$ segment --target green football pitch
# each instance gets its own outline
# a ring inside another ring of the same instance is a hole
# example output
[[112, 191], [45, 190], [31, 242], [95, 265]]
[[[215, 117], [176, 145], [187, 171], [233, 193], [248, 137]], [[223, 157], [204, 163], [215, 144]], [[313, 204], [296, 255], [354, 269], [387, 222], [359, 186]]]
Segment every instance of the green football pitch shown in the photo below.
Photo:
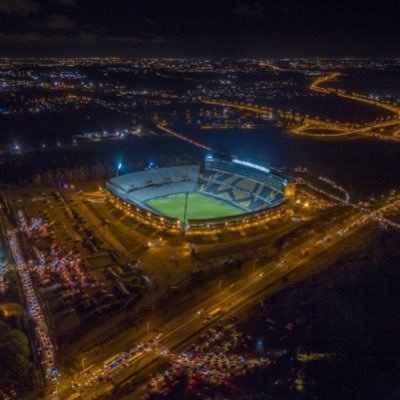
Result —
[[[207, 195], [197, 192], [189, 193], [187, 215], [187, 219], [206, 219], [224, 217], [236, 215], [246, 212], [240, 208]], [[160, 213], [167, 216], [180, 219], [182, 222], [184, 217], [185, 197], [185, 193], [173, 195], [152, 199], [147, 201], [146, 204]]]

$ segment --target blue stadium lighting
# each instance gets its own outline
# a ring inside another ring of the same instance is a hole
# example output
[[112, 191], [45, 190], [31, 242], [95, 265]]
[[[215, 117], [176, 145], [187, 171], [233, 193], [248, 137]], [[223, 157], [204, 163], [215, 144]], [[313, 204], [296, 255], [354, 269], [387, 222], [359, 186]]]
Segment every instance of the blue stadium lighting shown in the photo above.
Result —
[[270, 171], [270, 169], [250, 162], [240, 160], [236, 158], [232, 159], [232, 162], [249, 167], [257, 169], [261, 171], [269, 173]]
[[120, 162], [117, 167], [117, 172], [116, 176], [118, 177], [121, 169], [122, 167], [122, 163]]
[[211, 155], [207, 155], [206, 158], [206, 160], [213, 160], [213, 156]]
[[157, 169], [158, 167], [158, 165], [153, 161], [149, 161], [147, 164], [147, 165], [146, 169], [150, 170], [151, 169]]

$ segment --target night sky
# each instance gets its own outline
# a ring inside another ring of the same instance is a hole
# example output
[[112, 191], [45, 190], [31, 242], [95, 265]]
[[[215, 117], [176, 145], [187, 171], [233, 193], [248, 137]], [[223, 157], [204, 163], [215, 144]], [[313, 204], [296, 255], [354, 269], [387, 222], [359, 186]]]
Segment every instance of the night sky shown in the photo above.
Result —
[[0, 0], [0, 56], [151, 56], [189, 57], [194, 56], [216, 57], [223, 56], [239, 57], [350, 56], [400, 56], [400, 7], [396, 1], [385, 1], [351, 0], [345, 1], [241, 0], [15, 0]]

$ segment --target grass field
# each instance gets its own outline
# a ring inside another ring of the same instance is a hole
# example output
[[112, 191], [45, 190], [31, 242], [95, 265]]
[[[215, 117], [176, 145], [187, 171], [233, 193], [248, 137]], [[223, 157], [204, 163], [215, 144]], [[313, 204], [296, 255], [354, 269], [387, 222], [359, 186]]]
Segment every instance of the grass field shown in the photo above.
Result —
[[[244, 213], [244, 211], [238, 207], [216, 199], [216, 198], [197, 192], [189, 193], [187, 215], [189, 219], [203, 219], [216, 218], [236, 215]], [[184, 217], [185, 195], [184, 193], [148, 200], [146, 204], [162, 214], [168, 216], [180, 219], [182, 222]]]

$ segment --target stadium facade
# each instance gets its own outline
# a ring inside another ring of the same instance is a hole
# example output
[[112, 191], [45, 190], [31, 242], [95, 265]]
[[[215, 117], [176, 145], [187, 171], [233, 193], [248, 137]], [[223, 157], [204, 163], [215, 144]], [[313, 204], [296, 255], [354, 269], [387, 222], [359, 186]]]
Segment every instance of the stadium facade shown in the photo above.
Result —
[[[269, 168], [234, 158], [216, 158], [208, 155], [203, 166], [195, 165], [185, 165], [154, 169], [136, 172], [115, 177], [108, 181], [106, 185], [110, 193], [110, 201], [117, 207], [123, 210], [130, 215], [144, 222], [165, 230], [178, 231], [186, 230], [190, 233], [205, 233], [216, 230], [239, 229], [280, 217], [285, 213], [285, 205], [289, 197], [293, 196], [295, 192], [295, 183], [289, 178], [281, 175]], [[232, 205], [241, 212], [217, 218], [207, 218], [195, 219], [186, 214], [186, 209], [188, 204], [186, 199], [184, 218], [175, 218], [149, 205], [153, 199], [171, 197], [175, 195], [199, 193], [221, 202]]]

